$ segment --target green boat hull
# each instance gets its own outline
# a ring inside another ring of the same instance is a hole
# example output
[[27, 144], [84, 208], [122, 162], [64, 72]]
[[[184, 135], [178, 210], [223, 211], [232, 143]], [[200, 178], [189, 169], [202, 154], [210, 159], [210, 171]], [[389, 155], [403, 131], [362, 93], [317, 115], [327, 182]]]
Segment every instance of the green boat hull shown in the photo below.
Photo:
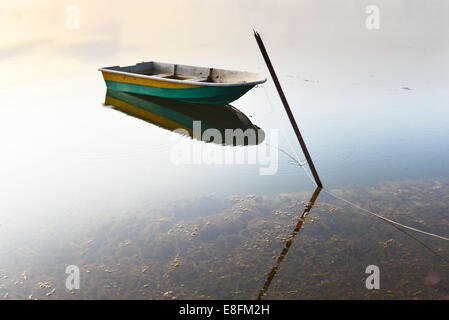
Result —
[[108, 89], [125, 92], [172, 99], [184, 102], [204, 104], [209, 104], [220, 105], [227, 104], [238, 99], [255, 86], [253, 85], [225, 86], [216, 87], [214, 86], [203, 86], [191, 88], [168, 88], [154, 87], [137, 84], [105, 80]]

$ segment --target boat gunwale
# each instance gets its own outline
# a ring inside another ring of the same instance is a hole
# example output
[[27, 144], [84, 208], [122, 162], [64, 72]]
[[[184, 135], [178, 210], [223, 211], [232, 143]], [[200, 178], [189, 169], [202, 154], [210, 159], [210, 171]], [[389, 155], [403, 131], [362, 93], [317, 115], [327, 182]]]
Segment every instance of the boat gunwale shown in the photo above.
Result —
[[[161, 81], [177, 83], [184, 84], [188, 84], [198, 86], [224, 87], [250, 86], [255, 86], [255, 85], [263, 83], [267, 81], [266, 77], [256, 81], [235, 83], [221, 83], [205, 82], [201, 82], [186, 80], [171, 79], [158, 77], [154, 76], [140, 74], [108, 69], [109, 67], [99, 68], [98, 71], [125, 75], [135, 77]], [[251, 73], [259, 76], [259, 74]], [[224, 70], [227, 71], [234, 71], [232, 70]], [[240, 70], [235, 72], [241, 72]]]

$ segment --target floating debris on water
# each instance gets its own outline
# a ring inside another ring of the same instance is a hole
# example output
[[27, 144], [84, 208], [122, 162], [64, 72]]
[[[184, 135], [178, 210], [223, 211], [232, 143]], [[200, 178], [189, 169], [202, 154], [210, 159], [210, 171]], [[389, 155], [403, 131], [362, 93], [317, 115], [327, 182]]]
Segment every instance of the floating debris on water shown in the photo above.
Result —
[[119, 247], [129, 246], [132, 242], [130, 241], [132, 240], [126, 240], [122, 242], [120, 244], [119, 242]]

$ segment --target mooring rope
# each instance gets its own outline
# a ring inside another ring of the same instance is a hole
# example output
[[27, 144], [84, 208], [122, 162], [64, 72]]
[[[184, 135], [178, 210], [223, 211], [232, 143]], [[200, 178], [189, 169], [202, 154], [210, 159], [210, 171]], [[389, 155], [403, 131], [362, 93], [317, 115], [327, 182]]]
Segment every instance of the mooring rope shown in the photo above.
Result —
[[[362, 207], [358, 205], [335, 194], [326, 188], [323, 187], [323, 189], [327, 194], [352, 206], [386, 222], [393, 226], [395, 228], [411, 238], [421, 245], [426, 249], [447, 263], [449, 263], [449, 260], [417, 238], [408, 232], [400, 228], [400, 227], [423, 234], [429, 236], [437, 238], [443, 240], [449, 241], [449, 238], [412, 227], [403, 224], [380, 215], [376, 213]], [[297, 164], [304, 169], [304, 171], [312, 182], [316, 185], [315, 181], [308, 171], [306, 169], [304, 164]]]
[[[335, 194], [323, 186], [323, 190], [327, 193], [335, 198], [344, 202], [358, 209], [368, 213], [378, 218], [390, 223], [404, 228], [410, 230], [423, 234], [444, 240], [449, 241], [449, 238], [436, 234], [432, 233], [419, 229], [409, 226], [403, 224], [388, 218], [364, 208], [354, 203]], [[316, 184], [313, 178], [306, 169], [304, 165], [300, 165], [304, 170], [307, 175], [312, 182]]]
[[[338, 196], [326, 188], [323, 187], [323, 190], [331, 196], [348, 204], [371, 215], [391, 224], [402, 227], [406, 229], [443, 240], [449, 241], [449, 238], [447, 237], [432, 233], [409, 226], [403, 224], [375, 213], [339, 196]], [[278, 147], [271, 145], [267, 143], [268, 146], [272, 147], [277, 149], [289, 157], [296, 164], [303, 169], [306, 174], [315, 186], [317, 186], [316, 182], [312, 176], [305, 167], [305, 164], [307, 164], [307, 161], [300, 161], [298, 156], [294, 150], [293, 147], [287, 137], [285, 138], [291, 150], [295, 157], [290, 154], [284, 150]], [[263, 87], [269, 105], [273, 113], [274, 109], [265, 87]], [[281, 129], [282, 133], [283, 131], [282, 127]]]
[[[291, 142], [282, 126], [280, 126], [278, 120], [277, 122], [277, 117], [272, 117], [272, 119], [275, 119], [278, 128], [279, 128], [284, 139], [287, 143], [290, 149], [290, 150], [295, 157], [297, 162], [300, 162], [299, 157], [294, 148]], [[272, 104], [271, 100], [269, 97], [266, 87], [264, 85], [263, 89], [264, 92], [270, 107], [272, 113], [275, 111]], [[291, 158], [292, 158], [290, 154], [289, 154], [284, 151], [281, 151], [290, 157]], [[277, 148], [280, 150], [282, 149]]]
[[[324, 191], [335, 198], [344, 202], [354, 207], [370, 214], [378, 218], [395, 225], [420, 233], [437, 238], [444, 240], [449, 241], [449, 238], [436, 234], [428, 232], [409, 226], [403, 224], [375, 213], [358, 205], [335, 194], [326, 188], [324, 186], [323, 188]], [[302, 167], [304, 171], [312, 182], [316, 185], [315, 181], [308, 171], [306, 170], [305, 166], [306, 162], [301, 164], [298, 160], [298, 166]], [[292, 160], [293, 158], [291, 155], [290, 157]], [[282, 149], [281, 151], [286, 154]]]
[[432, 233], [428, 232], [412, 227], [403, 224], [385, 217], [375, 213], [356, 204], [336, 195], [327, 189], [323, 188], [324, 191], [335, 198], [345, 202], [352, 206], [368, 213], [376, 217], [388, 222], [416, 232], [424, 234], [430, 236], [438, 238], [444, 240], [449, 241], [449, 238]]

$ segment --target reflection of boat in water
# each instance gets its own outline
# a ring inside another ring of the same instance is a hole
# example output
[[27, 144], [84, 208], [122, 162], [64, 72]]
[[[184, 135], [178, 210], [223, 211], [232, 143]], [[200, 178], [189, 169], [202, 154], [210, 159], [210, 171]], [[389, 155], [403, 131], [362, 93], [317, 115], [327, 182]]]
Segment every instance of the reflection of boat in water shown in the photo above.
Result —
[[[180, 133], [179, 129], [183, 129], [184, 133], [196, 139], [226, 145], [254, 145], [263, 142], [265, 135], [264, 131], [250, 121], [247, 116], [231, 105], [225, 105], [220, 107], [201, 104], [193, 104], [180, 102], [168, 99], [152, 97], [144, 95], [132, 94], [115, 90], [107, 89], [105, 101], [105, 105], [109, 105], [118, 110], [132, 116], [166, 129]], [[205, 131], [209, 129], [216, 129], [221, 135], [221, 141], [216, 141], [208, 135], [204, 135]], [[233, 134], [231, 141], [225, 138], [229, 133]]]
[[109, 89], [158, 97], [169, 98], [180, 101], [194, 103], [221, 105], [232, 102], [240, 97], [256, 85], [267, 81], [262, 76], [248, 72], [226, 70], [157, 62], [153, 61], [151, 62], [144, 62], [131, 66], [119, 67], [119, 66], [103, 68], [100, 70]]

